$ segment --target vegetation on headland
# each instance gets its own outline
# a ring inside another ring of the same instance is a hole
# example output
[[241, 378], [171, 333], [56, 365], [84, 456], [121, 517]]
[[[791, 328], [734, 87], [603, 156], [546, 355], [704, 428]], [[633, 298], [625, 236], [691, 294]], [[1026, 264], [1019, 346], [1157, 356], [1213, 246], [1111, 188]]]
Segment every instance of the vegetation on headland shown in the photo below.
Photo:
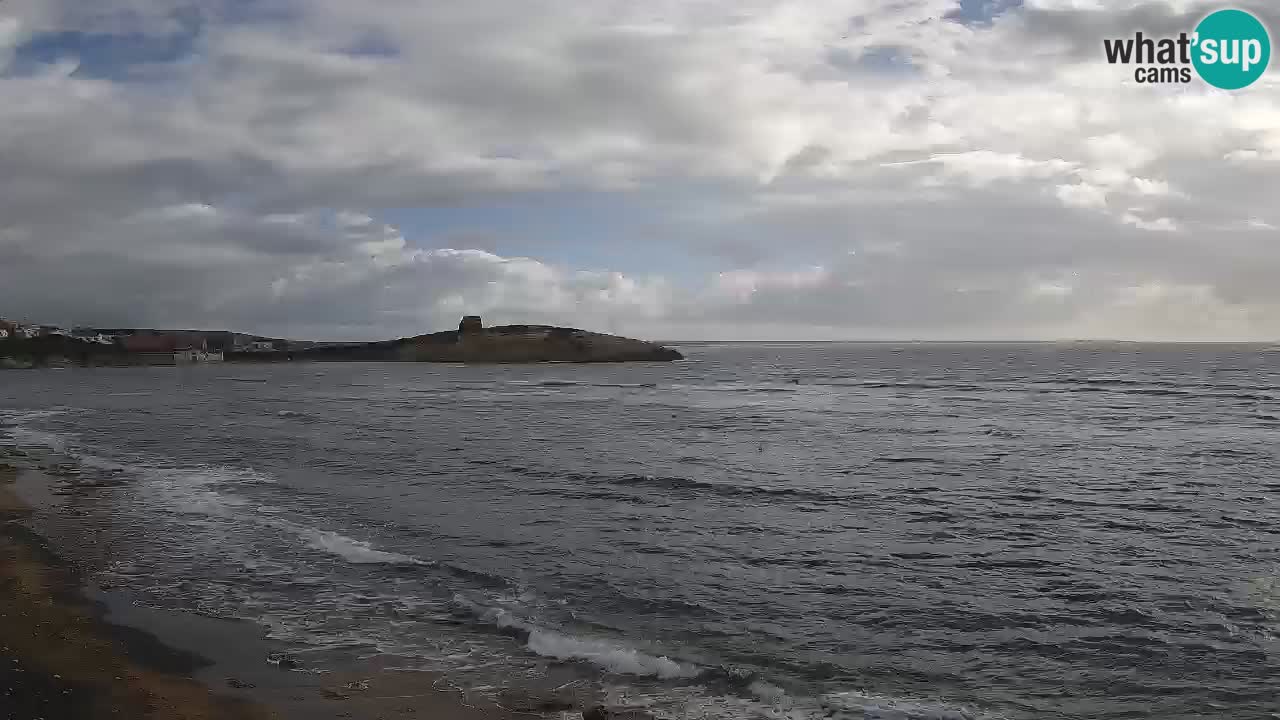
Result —
[[[107, 344], [61, 334], [27, 338], [14, 337], [0, 338], [0, 368], [121, 366], [153, 364], [176, 364], [214, 360], [251, 362], [313, 361], [330, 362], [440, 362], [493, 363], [669, 361], [683, 359], [679, 351], [649, 342], [573, 328], [538, 325], [513, 325], [484, 328], [477, 317], [469, 317], [457, 329], [386, 341], [359, 343], [325, 343], [273, 340], [225, 332], [189, 331], [113, 330], [114, 341]], [[154, 341], [166, 339], [175, 340], [158, 353]], [[240, 343], [244, 337], [253, 342]]]
[[0, 369], [23, 369], [37, 367], [103, 366], [131, 364], [127, 354], [122, 347], [89, 342], [65, 336], [49, 336], [32, 338], [0, 338]]
[[669, 361], [683, 359], [678, 351], [650, 342], [570, 328], [536, 325], [512, 325], [440, 332], [388, 341], [315, 347], [307, 349], [269, 353], [231, 353], [225, 358], [230, 361], [293, 360], [336, 361], [500, 363]]

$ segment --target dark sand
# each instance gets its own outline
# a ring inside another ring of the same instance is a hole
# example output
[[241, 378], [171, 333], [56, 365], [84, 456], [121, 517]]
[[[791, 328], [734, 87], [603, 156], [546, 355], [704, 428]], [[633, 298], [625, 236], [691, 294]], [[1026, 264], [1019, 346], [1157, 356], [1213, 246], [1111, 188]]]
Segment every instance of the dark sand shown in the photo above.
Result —
[[100, 718], [198, 720], [395, 720], [414, 718], [437, 720], [505, 720], [513, 718], [581, 718], [580, 709], [589, 699], [542, 694], [504, 697], [501, 706], [452, 687], [442, 678], [431, 674], [370, 667], [358, 677], [307, 673], [267, 662], [276, 650], [252, 624], [208, 618], [190, 613], [140, 608], [125, 595], [86, 588], [82, 577], [23, 522], [31, 513], [12, 488], [24, 471], [24, 481], [45, 485], [49, 478], [0, 463], [0, 720], [96, 720]]

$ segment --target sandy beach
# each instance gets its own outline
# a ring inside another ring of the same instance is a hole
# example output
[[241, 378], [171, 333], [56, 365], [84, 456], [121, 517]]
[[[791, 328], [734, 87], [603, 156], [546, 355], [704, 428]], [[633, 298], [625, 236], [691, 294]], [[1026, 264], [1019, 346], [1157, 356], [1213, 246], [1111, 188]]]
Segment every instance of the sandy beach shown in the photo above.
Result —
[[505, 707], [476, 698], [432, 674], [371, 667], [358, 675], [313, 674], [300, 670], [296, 661], [279, 655], [258, 629], [250, 624], [132, 606], [128, 598], [88, 588], [78, 571], [27, 525], [32, 512], [13, 487], [20, 479], [31, 486], [52, 480], [36, 471], [0, 464], [0, 687], [3, 694], [4, 720], [139, 718], [183, 720], [428, 719], [493, 720], [521, 717], [581, 717], [581, 700], [543, 696], [507, 697]]

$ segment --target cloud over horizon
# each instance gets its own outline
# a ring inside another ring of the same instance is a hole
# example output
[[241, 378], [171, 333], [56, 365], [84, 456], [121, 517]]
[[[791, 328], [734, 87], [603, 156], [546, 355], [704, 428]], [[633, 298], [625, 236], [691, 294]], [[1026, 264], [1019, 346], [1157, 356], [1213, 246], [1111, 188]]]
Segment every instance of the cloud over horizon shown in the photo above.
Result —
[[[469, 312], [493, 322], [544, 322], [673, 339], [1036, 339], [1094, 337], [1158, 340], [1271, 340], [1280, 336], [1280, 214], [1272, 198], [1280, 182], [1280, 76], [1272, 71], [1247, 90], [1223, 93], [1203, 84], [1143, 86], [1101, 56], [1102, 38], [1188, 29], [1214, 5], [1187, 1], [727, 0], [586, 3], [561, 0], [427, 4], [396, 0], [358, 6], [339, 0], [8, 0], [0, 15], [0, 315], [71, 324], [207, 327], [313, 339], [371, 339], [444, 329]], [[1257, 1], [1243, 5], [1279, 28], [1280, 12]]]

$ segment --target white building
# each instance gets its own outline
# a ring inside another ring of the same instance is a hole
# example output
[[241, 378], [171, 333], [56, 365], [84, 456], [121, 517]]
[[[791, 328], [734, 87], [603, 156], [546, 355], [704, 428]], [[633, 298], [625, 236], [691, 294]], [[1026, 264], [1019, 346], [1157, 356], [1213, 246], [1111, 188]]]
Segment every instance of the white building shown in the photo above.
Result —
[[114, 336], [96, 332], [84, 330], [71, 331], [70, 336], [78, 340], [85, 342], [107, 345], [114, 345]]

